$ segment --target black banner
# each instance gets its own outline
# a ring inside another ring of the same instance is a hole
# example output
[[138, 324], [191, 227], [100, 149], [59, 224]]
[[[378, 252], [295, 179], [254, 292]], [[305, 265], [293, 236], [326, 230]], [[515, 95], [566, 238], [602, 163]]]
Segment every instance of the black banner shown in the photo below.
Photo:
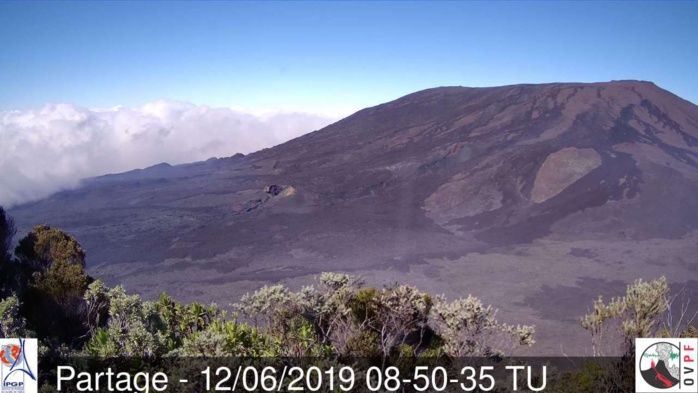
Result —
[[467, 392], [634, 392], [634, 359], [630, 357], [538, 357], [494, 359], [490, 358], [434, 358], [412, 357], [388, 358], [264, 358], [214, 358], [192, 357], [98, 359], [86, 357], [43, 357], [39, 363], [39, 378], [41, 391], [81, 392], [89, 391], [140, 392], [215, 392], [219, 391], [254, 392], [304, 391], [319, 392], [420, 392], [424, 391]]

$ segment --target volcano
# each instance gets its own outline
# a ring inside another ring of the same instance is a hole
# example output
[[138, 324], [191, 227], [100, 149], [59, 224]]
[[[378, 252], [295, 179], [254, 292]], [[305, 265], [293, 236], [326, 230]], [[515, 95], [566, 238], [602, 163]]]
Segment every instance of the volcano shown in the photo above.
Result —
[[444, 87], [421, 91], [356, 113], [325, 128], [263, 151], [177, 166], [164, 165], [85, 180], [79, 189], [57, 193], [42, 201], [17, 207], [10, 211], [23, 231], [40, 222], [61, 228], [77, 238], [87, 251], [89, 273], [152, 299], [164, 290], [182, 301], [214, 301], [224, 306], [264, 284], [278, 282], [297, 288], [322, 271], [345, 271], [365, 276], [369, 285], [408, 283], [452, 298], [471, 294], [498, 308], [501, 321], [537, 325], [536, 354], [588, 354], [592, 348], [579, 320], [599, 294], [618, 295], [636, 278], [652, 279], [663, 273], [675, 287], [698, 288], [698, 107], [647, 81], [616, 81], [604, 83], [563, 83], [482, 88]]

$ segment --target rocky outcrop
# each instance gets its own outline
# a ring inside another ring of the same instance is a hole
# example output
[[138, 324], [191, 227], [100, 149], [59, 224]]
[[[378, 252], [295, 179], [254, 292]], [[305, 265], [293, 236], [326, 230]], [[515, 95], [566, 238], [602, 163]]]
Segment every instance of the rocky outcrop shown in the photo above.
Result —
[[275, 196], [279, 194], [283, 191], [285, 187], [283, 186], [278, 185], [274, 184], [275, 185], [269, 185], [264, 188], [264, 192], [271, 195], [271, 196]]
[[295, 192], [295, 188], [291, 186], [273, 184], [264, 187], [261, 193], [254, 193], [255, 197], [244, 202], [236, 204], [232, 209], [233, 213], [237, 215], [245, 213], [248, 213], [261, 207], [276, 197], [282, 198], [291, 195]]

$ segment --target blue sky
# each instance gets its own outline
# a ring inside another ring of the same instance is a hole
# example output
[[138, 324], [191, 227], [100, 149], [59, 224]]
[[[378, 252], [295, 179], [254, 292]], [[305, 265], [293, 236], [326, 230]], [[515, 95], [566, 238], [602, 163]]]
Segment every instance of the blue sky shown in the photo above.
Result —
[[698, 2], [578, 2], [519, 2], [515, 3], [433, 2], [195, 2], [80, 2], [74, 3], [0, 2], [0, 110], [38, 108], [48, 102], [66, 102], [87, 107], [134, 106], [160, 99], [179, 100], [208, 105], [264, 109], [285, 109], [324, 113], [342, 113], [388, 101], [417, 90], [444, 85], [483, 86], [564, 81], [605, 81], [615, 79], [647, 79], [693, 102], [698, 103]]

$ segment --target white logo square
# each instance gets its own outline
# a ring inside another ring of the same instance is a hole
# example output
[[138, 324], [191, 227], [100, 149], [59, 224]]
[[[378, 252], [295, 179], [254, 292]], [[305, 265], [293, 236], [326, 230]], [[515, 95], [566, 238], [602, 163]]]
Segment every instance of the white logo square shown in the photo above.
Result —
[[0, 339], [0, 393], [38, 393], [38, 343], [37, 339]]
[[641, 393], [672, 392], [682, 392], [698, 393], [698, 339], [682, 338], [673, 338], [655, 339], [635, 339], [636, 353], [635, 372], [636, 392]]

